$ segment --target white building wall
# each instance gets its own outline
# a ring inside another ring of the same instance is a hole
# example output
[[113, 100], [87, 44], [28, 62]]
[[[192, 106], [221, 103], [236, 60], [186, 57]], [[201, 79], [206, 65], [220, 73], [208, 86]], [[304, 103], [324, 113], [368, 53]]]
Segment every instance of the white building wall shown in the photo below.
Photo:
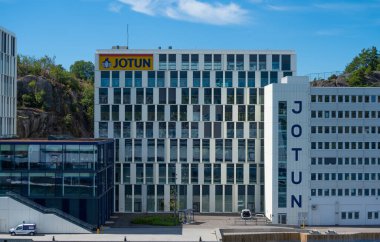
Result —
[[15, 35], [11, 32], [0, 26], [0, 137], [3, 136], [16, 135], [16, 119], [17, 111], [16, 113], [17, 97], [17, 43]]
[[35, 223], [37, 226], [37, 233], [78, 233], [82, 234], [90, 232], [57, 216], [53, 214], [44, 214], [31, 208], [8, 197], [0, 197], [0, 232], [4, 233], [8, 233], [10, 228], [12, 228], [20, 224], [24, 221], [26, 223]]
[[[281, 80], [282, 83], [270, 85], [264, 88], [266, 101], [264, 118], [265, 122], [265, 138], [266, 142], [265, 149], [266, 197], [266, 216], [271, 219], [273, 223], [284, 223], [298, 225], [304, 223], [307, 218], [308, 204], [309, 168], [308, 159], [309, 155], [309, 123], [308, 119], [309, 101], [308, 103], [309, 84], [306, 77], [286, 77]], [[286, 157], [281, 160], [286, 161], [283, 169], [286, 169], [286, 203], [279, 204], [279, 178], [279, 152], [279, 102], [286, 102], [286, 136], [287, 140], [286, 144], [287, 148]]]
[[[311, 87], [300, 79], [292, 77], [287, 80], [283, 80], [284, 84], [276, 84], [265, 87], [265, 137], [266, 215], [275, 223], [319, 225], [380, 225], [380, 204], [378, 200], [380, 195], [380, 144], [379, 140], [380, 128], [380, 88], [345, 88]], [[287, 208], [280, 208], [278, 202], [278, 142], [278, 106], [278, 101], [287, 101], [287, 112], [287, 196], [298, 194], [302, 195], [302, 208], [291, 206], [291, 201], [287, 200]], [[291, 111], [293, 107], [288, 105], [300, 100], [304, 103], [302, 116]], [[303, 171], [302, 183], [296, 185], [291, 179], [291, 171]], [[304, 135], [295, 138], [291, 133], [291, 127], [295, 124], [300, 124]], [[294, 162], [294, 154], [291, 150], [292, 147], [302, 147], [299, 162]], [[276, 214], [286, 214], [286, 221], [281, 221]]]

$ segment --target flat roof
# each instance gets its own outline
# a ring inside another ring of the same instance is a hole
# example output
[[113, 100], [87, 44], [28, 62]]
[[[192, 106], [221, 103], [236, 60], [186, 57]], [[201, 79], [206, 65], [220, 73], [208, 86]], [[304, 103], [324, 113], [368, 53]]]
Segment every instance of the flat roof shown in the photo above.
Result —
[[1, 139], [0, 137], [0, 144], [62, 144], [66, 143], [73, 144], [99, 144], [110, 143], [114, 141], [113, 139], [95, 138], [80, 138], [60, 139], [56, 139], [38, 138], [32, 139], [34, 138], [8, 138], [10, 139], [5, 138]]
[[130, 53], [159, 53], [186, 54], [190, 53], [199, 54], [247, 54], [251, 53], [264, 54], [296, 54], [295, 50], [286, 50], [264, 49], [260, 50], [236, 49], [173, 49], [129, 49], [122, 48], [118, 49], [100, 49], [96, 50], [96, 54], [100, 54], [123, 53], [127, 54]]

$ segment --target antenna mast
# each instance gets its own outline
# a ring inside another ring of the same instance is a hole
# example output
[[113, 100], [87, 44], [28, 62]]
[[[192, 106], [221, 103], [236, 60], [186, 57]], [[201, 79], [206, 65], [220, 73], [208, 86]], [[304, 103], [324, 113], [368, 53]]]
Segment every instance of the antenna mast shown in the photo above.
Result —
[[127, 46], [129, 49], [129, 24], [127, 24]]

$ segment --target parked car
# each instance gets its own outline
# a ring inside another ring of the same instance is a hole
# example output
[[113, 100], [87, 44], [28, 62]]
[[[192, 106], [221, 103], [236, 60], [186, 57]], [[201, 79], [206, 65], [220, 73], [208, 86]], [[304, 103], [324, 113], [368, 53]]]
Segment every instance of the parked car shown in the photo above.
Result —
[[36, 224], [28, 224], [24, 223], [10, 229], [9, 232], [12, 236], [15, 235], [30, 235], [32, 236], [36, 234], [37, 233]]
[[252, 218], [252, 214], [250, 210], [248, 209], [243, 209], [241, 212], [241, 218], [245, 220], [251, 219]]

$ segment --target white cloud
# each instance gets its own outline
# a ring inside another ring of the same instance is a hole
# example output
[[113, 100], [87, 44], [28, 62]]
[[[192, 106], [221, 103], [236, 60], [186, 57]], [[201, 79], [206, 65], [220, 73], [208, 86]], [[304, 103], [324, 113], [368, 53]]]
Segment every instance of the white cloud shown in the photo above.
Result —
[[374, 8], [378, 8], [380, 7], [380, 3], [376, 1], [374, 2], [368, 1], [370, 2], [350, 3], [339, 2], [337, 3], [331, 3], [315, 4], [314, 7], [324, 10], [337, 11], [360, 11]]
[[119, 13], [121, 10], [123, 6], [123, 5], [117, 2], [111, 2], [108, 7], [108, 10], [112, 12]]
[[247, 11], [243, 9], [238, 5], [234, 3], [224, 4], [216, 2], [212, 2], [212, 3], [199, 0], [119, 0], [119, 2], [129, 5], [133, 11], [153, 16], [162, 16], [174, 19], [192, 22], [197, 22], [218, 25], [241, 24], [247, 20]]
[[293, 11], [302, 11], [308, 9], [304, 6], [300, 6], [290, 5], [289, 6], [285, 5], [274, 5], [270, 4], [266, 6], [269, 10], [276, 11], [284, 12]]

